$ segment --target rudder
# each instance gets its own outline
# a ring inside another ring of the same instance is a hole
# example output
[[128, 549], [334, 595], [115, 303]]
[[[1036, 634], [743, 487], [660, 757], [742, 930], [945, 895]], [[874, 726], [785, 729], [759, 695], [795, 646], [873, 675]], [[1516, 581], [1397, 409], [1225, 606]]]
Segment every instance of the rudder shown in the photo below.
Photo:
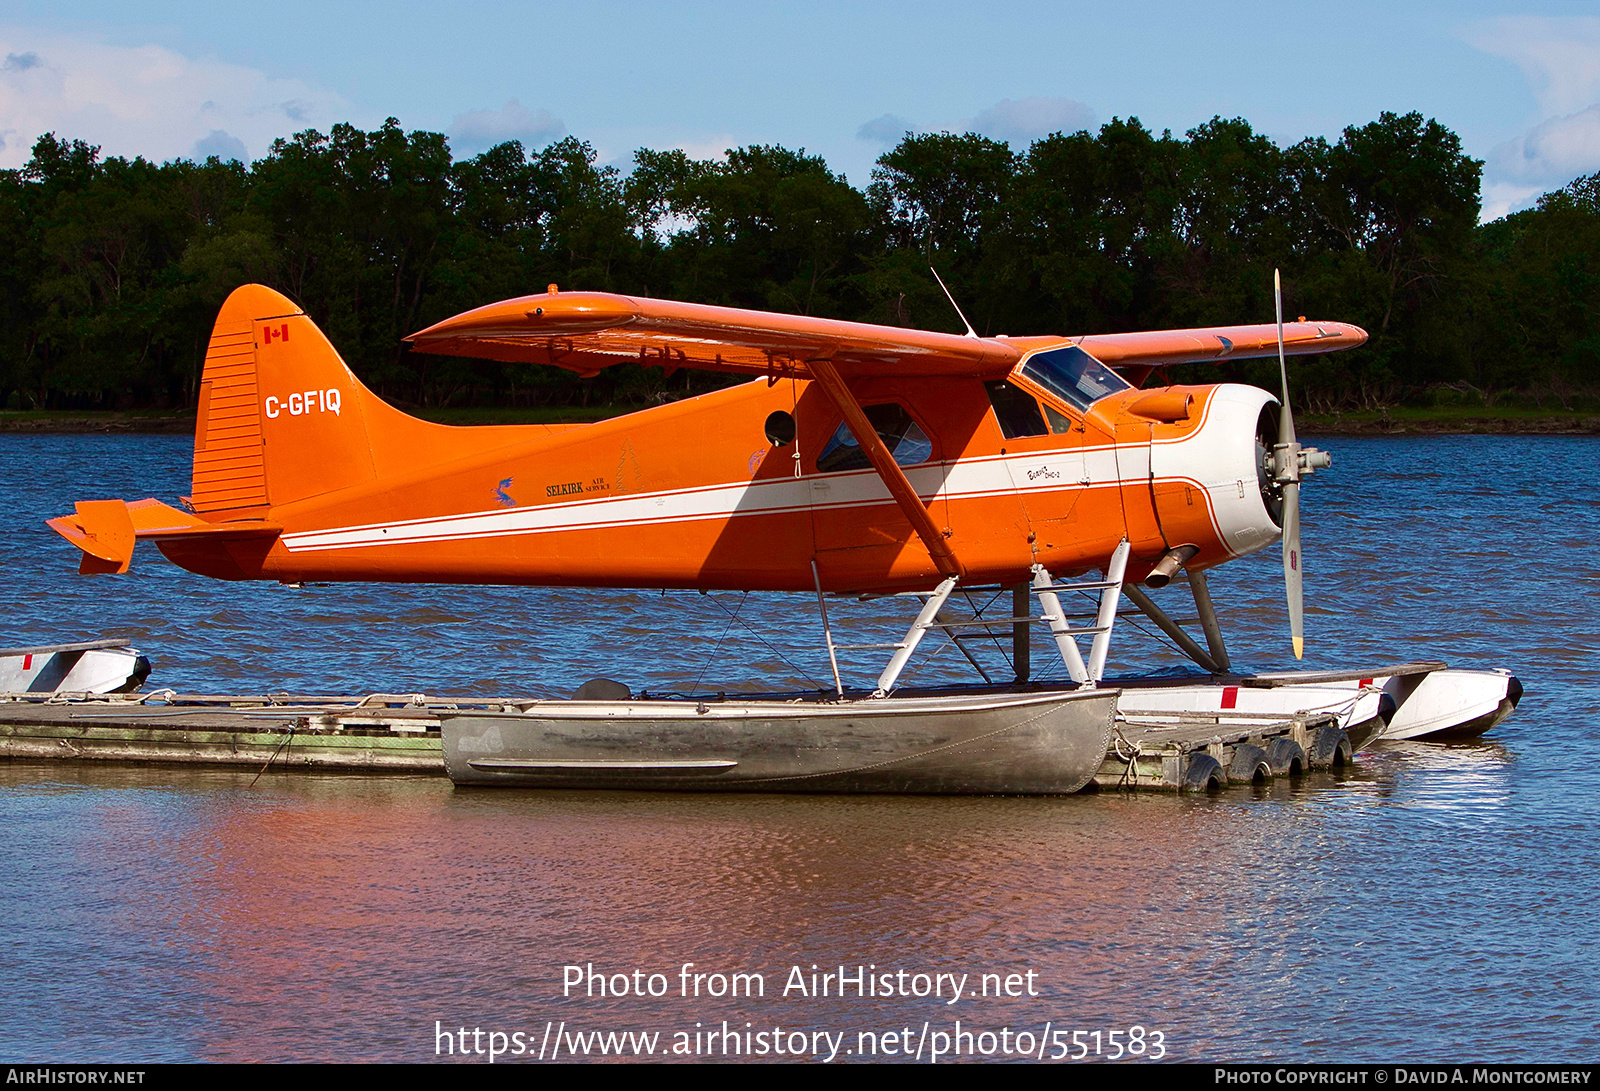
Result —
[[285, 505], [369, 480], [375, 475], [364, 409], [370, 396], [316, 325], [286, 296], [262, 285], [246, 285], [231, 293], [219, 313], [207, 351], [200, 389], [190, 502], [195, 512], [211, 519], [259, 518], [269, 506]]
[[223, 305], [208, 344], [200, 386], [195, 439], [190, 506], [201, 515], [219, 513], [239, 517], [259, 514], [268, 505], [251, 312], [273, 306], [276, 300], [291, 310], [299, 310], [277, 293], [254, 285], [235, 290]]

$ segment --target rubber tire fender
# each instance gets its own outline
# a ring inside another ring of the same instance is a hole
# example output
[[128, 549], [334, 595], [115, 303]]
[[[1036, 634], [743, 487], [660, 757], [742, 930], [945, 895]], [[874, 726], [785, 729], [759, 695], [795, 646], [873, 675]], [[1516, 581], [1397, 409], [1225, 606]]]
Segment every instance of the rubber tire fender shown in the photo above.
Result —
[[1279, 736], [1268, 743], [1266, 750], [1266, 760], [1274, 775], [1301, 775], [1310, 768], [1307, 752], [1302, 747], [1287, 736]]
[[1230, 783], [1248, 784], [1261, 780], [1270, 780], [1275, 773], [1266, 758], [1266, 751], [1260, 746], [1249, 743], [1240, 743], [1234, 746], [1232, 759], [1228, 771], [1228, 779]]
[[1353, 751], [1347, 732], [1334, 724], [1325, 724], [1314, 731], [1309, 742], [1309, 758], [1312, 768], [1336, 768], [1346, 766], [1353, 761]]
[[1197, 791], [1218, 791], [1225, 787], [1227, 782], [1226, 775], [1220, 763], [1209, 754], [1202, 752], [1188, 754], [1180, 790]]

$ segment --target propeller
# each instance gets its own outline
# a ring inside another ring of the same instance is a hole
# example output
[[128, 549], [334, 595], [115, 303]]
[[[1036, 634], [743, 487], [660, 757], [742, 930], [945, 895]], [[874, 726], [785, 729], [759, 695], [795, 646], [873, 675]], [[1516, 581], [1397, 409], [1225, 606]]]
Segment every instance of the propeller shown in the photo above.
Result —
[[1282, 391], [1280, 408], [1278, 441], [1274, 448], [1273, 472], [1282, 496], [1282, 555], [1293, 650], [1297, 660], [1302, 659], [1304, 650], [1304, 616], [1303, 573], [1300, 528], [1300, 484], [1302, 476], [1331, 465], [1331, 455], [1312, 447], [1302, 447], [1297, 440], [1290, 403], [1284, 347], [1281, 275], [1275, 268], [1274, 281], [1278, 350]]

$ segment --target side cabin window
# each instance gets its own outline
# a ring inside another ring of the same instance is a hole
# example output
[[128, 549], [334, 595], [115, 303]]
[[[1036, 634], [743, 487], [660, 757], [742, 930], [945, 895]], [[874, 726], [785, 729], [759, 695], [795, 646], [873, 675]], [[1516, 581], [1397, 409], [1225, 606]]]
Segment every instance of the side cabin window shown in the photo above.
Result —
[[1022, 364], [1020, 373], [1062, 399], [1069, 406], [1085, 412], [1096, 400], [1133, 387], [1105, 365], [1074, 345], [1062, 348], [1035, 353]]
[[1048, 434], [1038, 403], [1031, 394], [1007, 382], [1001, 381], [991, 381], [984, 384], [1003, 435], [1007, 439]]
[[[891, 403], [865, 406], [864, 414], [900, 466], [911, 466], [928, 460], [933, 454], [932, 442], [917, 423], [901, 405]], [[845, 422], [841, 423], [817, 459], [818, 472], [837, 472], [870, 467], [870, 461]]]
[[1048, 404], [1042, 406], [1053, 433], [1060, 435], [1069, 433], [1075, 427], [1072, 419]]

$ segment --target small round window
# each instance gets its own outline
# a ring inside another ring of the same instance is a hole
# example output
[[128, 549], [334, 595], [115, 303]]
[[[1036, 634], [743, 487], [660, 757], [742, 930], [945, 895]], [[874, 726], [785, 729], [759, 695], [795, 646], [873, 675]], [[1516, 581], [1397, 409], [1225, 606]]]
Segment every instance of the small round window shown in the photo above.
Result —
[[794, 441], [796, 433], [795, 418], [789, 413], [784, 411], [775, 411], [766, 418], [764, 429], [767, 440], [775, 447], [785, 447]]

